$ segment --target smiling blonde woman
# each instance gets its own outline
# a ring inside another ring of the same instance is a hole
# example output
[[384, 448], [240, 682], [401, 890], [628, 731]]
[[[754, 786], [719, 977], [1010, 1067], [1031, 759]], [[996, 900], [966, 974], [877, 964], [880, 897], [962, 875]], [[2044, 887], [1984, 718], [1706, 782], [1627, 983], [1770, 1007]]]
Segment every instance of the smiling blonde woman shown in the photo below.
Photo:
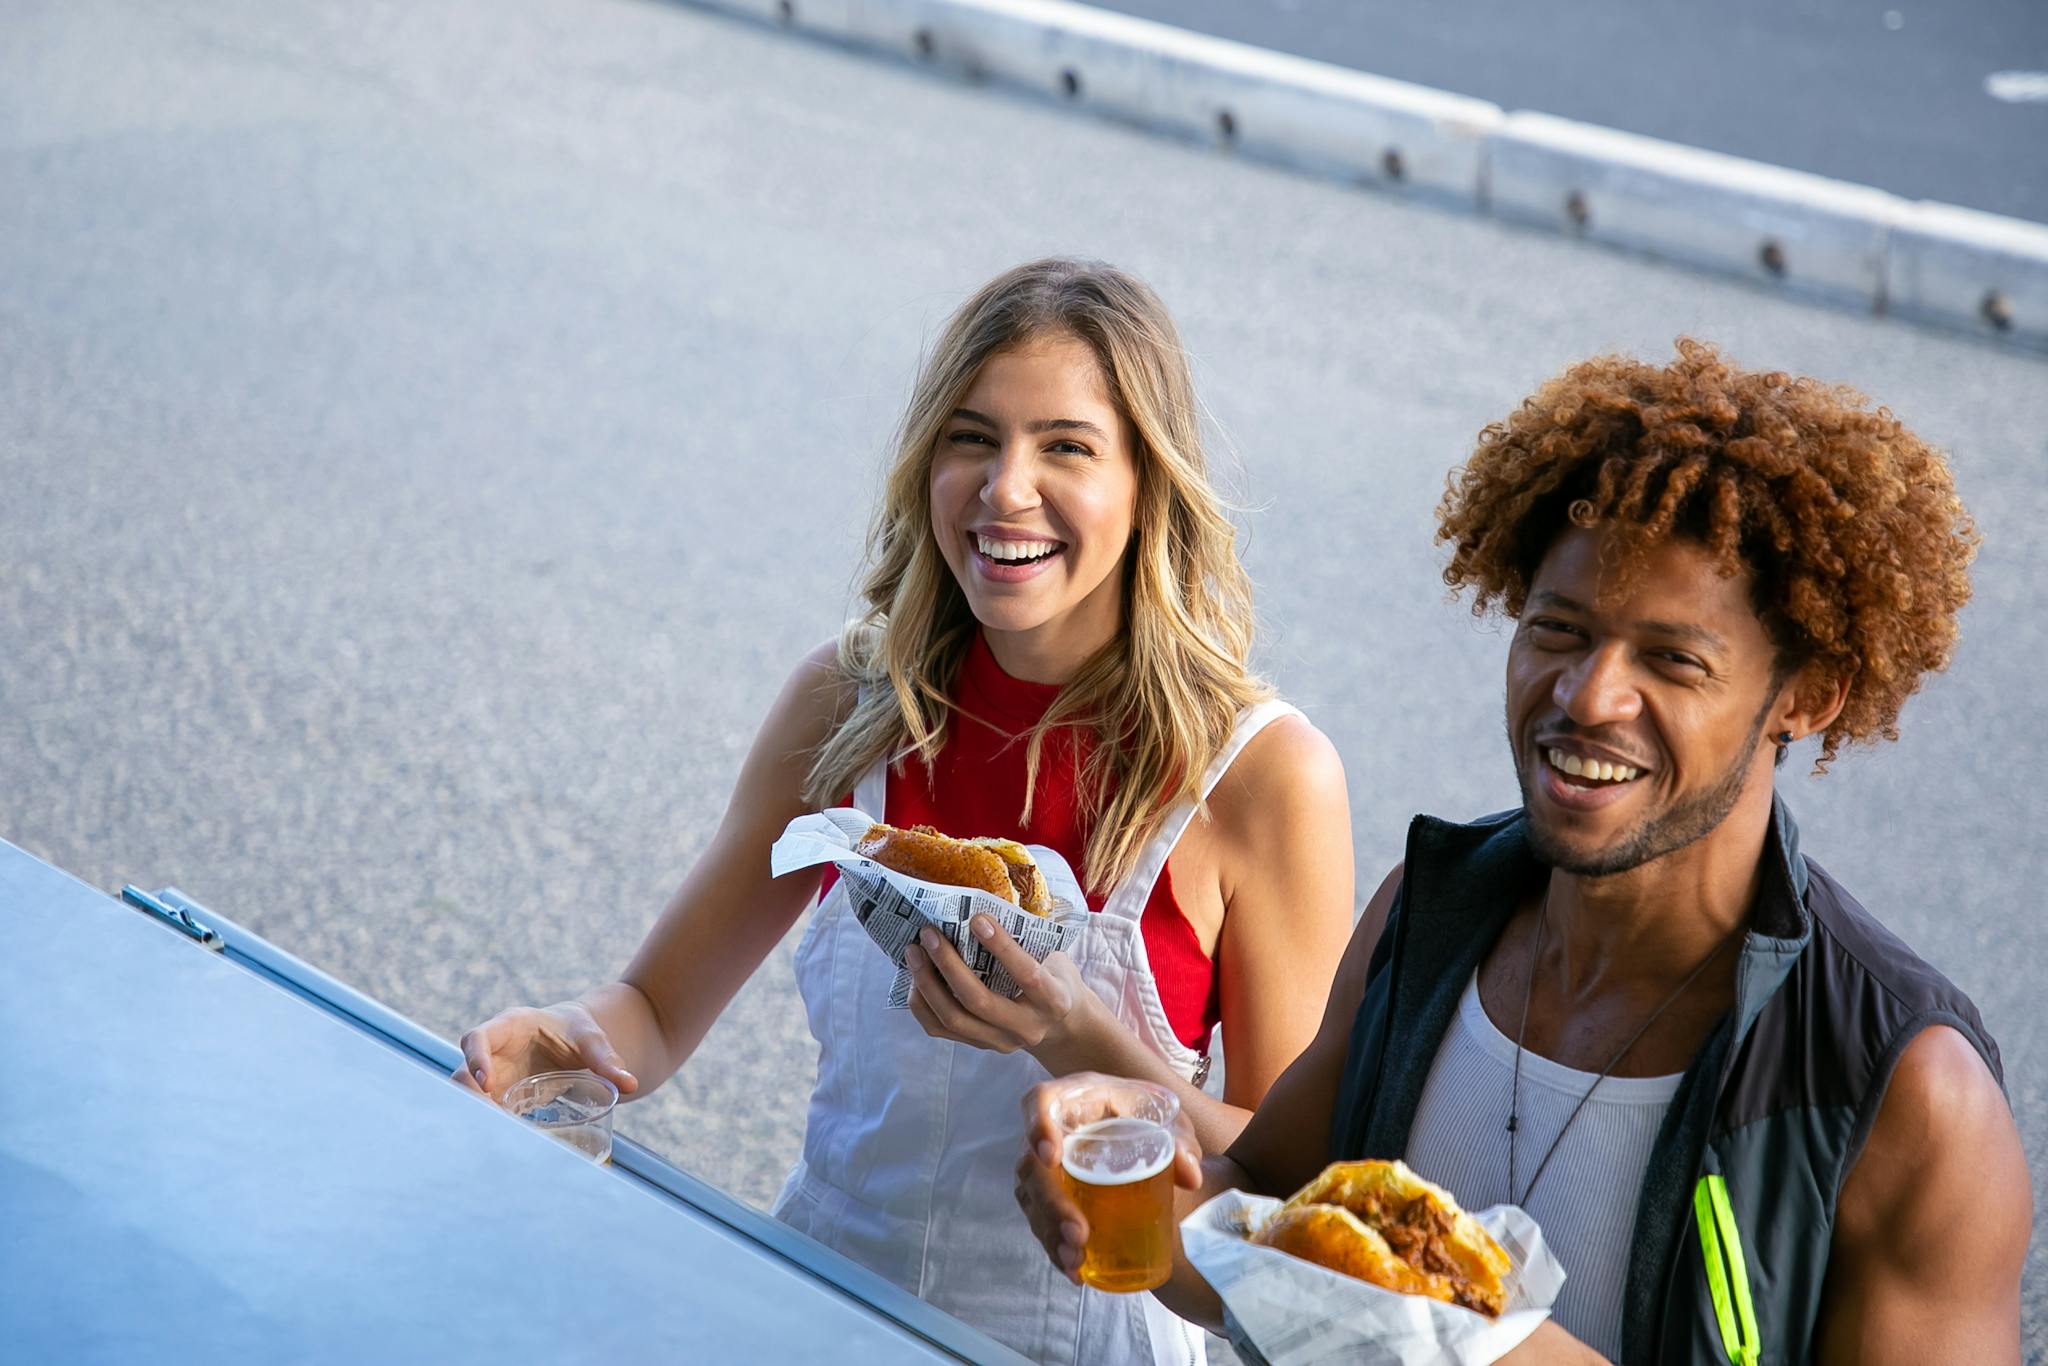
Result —
[[[775, 1208], [780, 1217], [1038, 1361], [1105, 1363], [1199, 1360], [1202, 1338], [1151, 1299], [1086, 1290], [1049, 1266], [1011, 1199], [1018, 1101], [1045, 1076], [1091, 1069], [1170, 1085], [1206, 1146], [1227, 1146], [1261, 1096], [1310, 1038], [1351, 922], [1353, 872], [1343, 770], [1329, 742], [1249, 671], [1251, 594], [1230, 523], [1207, 478], [1188, 364], [1166, 309], [1142, 282], [1101, 263], [1048, 260], [1017, 267], [986, 285], [955, 314], [919, 377], [870, 539], [865, 614], [798, 665], [761, 728], [719, 831], [620, 979], [553, 1007], [511, 1009], [464, 1035], [461, 1081], [489, 1092], [548, 1067], [586, 1066], [643, 1095], [680, 1067], [742, 983], [822, 889], [795, 967], [820, 1059], [803, 1151]], [[768, 847], [795, 815], [848, 801], [881, 820], [1050, 845], [1080, 872], [1093, 913], [1067, 949], [1037, 966], [986, 920], [979, 927], [1025, 988], [1015, 1001], [992, 996], [943, 942], [910, 951], [911, 1011], [884, 1008], [893, 968], [847, 912], [846, 896], [815, 870], [770, 880]], [[1230, 1063], [1220, 1098], [1200, 1089], [1217, 1033]]]

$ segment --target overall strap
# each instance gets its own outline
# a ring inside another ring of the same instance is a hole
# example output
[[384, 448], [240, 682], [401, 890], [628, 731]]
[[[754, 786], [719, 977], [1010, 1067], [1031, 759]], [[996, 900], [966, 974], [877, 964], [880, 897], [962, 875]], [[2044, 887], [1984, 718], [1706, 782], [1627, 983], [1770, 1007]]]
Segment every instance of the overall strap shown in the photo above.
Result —
[[883, 822], [888, 819], [885, 811], [888, 768], [887, 760], [877, 760], [859, 779], [853, 790], [853, 805], [876, 822]]
[[1155, 835], [1143, 850], [1131, 874], [1114, 890], [1100, 913], [1138, 921], [1174, 848], [1199, 810], [1241, 752], [1265, 727], [1284, 717], [1301, 715], [1299, 709], [1279, 699], [1271, 699], [1251, 706], [1239, 714], [1231, 734], [1204, 774], [1198, 801], [1184, 802], [1169, 812]]
[[[856, 782], [851, 795], [853, 806], [877, 822], [885, 822], [886, 790], [888, 771], [888, 761], [885, 757], [871, 765]], [[856, 689], [856, 702], [862, 702], [871, 694], [868, 686], [864, 684]]]

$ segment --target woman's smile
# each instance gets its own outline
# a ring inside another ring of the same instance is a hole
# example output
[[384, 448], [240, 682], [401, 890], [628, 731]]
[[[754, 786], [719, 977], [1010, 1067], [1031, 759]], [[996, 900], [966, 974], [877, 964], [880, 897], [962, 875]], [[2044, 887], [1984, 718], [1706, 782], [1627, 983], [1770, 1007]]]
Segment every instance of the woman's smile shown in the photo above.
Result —
[[1031, 580], [1052, 566], [1066, 551], [1066, 543], [1055, 538], [999, 528], [983, 528], [970, 533], [972, 565], [981, 576], [995, 583], [1021, 583]]

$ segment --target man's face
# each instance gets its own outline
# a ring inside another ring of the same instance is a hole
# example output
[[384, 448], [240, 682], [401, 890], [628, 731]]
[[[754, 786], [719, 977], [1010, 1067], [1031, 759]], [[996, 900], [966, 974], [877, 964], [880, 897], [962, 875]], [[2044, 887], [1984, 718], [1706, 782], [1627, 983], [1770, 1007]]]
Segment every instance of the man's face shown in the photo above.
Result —
[[1603, 533], [1573, 527], [1558, 537], [1537, 570], [1509, 652], [1506, 695], [1507, 730], [1537, 857], [1564, 871], [1592, 877], [1618, 874], [1695, 843], [1716, 829], [1752, 782], [1770, 783], [1770, 748], [1763, 727], [1778, 692], [1773, 647], [1751, 603], [1748, 575], [1723, 578], [1708, 551], [1690, 540], [1672, 539], [1651, 550], [1623, 600], [1598, 604]]

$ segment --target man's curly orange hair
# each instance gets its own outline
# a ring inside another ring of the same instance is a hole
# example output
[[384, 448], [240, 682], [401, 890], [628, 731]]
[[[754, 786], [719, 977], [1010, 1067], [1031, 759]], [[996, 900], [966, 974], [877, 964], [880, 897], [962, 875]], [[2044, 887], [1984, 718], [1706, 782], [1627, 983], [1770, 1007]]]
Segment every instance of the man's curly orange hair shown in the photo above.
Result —
[[1716, 555], [1725, 574], [1750, 573], [1753, 601], [1777, 649], [1777, 677], [1812, 662], [1827, 680], [1848, 679], [1847, 703], [1822, 735], [1821, 769], [1845, 742], [1897, 738], [1897, 714], [1927, 672], [1947, 667], [1957, 636], [1956, 616], [1972, 591], [1967, 571], [1980, 539], [1940, 454], [1854, 390], [1775, 372], [1743, 372], [1701, 341], [1681, 337], [1674, 362], [1661, 367], [1618, 356], [1591, 358], [1543, 385], [1506, 420], [1486, 427], [1470, 460], [1450, 473], [1436, 536], [1454, 548], [1443, 579], [1455, 591], [1474, 589], [1473, 610], [1519, 616], [1541, 557], [1566, 525], [1611, 529], [1604, 594], [1621, 592], [1652, 546], [1676, 534], [1694, 539]]

